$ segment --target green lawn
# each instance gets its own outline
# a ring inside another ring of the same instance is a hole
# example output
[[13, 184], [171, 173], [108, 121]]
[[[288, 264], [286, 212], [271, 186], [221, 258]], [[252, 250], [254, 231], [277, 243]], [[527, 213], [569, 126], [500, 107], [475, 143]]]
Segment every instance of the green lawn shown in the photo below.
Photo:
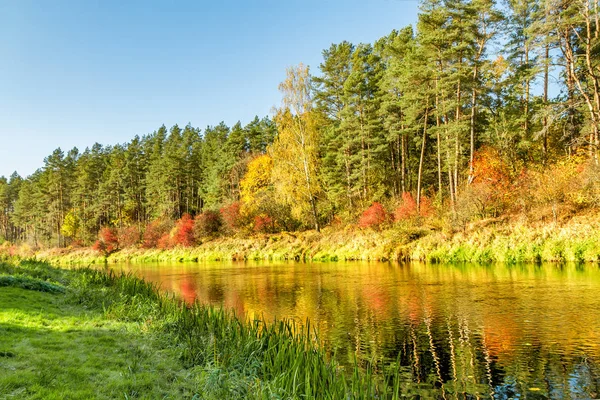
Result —
[[42, 399], [193, 398], [194, 379], [190, 372], [182, 367], [177, 349], [167, 346], [155, 335], [143, 331], [138, 323], [113, 320], [100, 310], [87, 310], [81, 305], [70, 304], [65, 294], [53, 294], [11, 287], [0, 287], [0, 399]]

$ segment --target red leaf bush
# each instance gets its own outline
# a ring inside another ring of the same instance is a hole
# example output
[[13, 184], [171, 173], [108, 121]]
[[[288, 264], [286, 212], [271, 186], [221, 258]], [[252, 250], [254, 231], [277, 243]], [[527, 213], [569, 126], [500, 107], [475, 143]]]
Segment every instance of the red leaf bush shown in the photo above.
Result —
[[175, 231], [173, 237], [173, 244], [185, 247], [190, 247], [195, 244], [194, 233], [194, 221], [190, 215], [186, 213], [176, 222]]
[[253, 230], [256, 232], [268, 233], [274, 231], [274, 220], [270, 216], [263, 214], [257, 215], [254, 219]]
[[95, 250], [101, 252], [106, 256], [119, 249], [119, 243], [117, 234], [115, 230], [111, 228], [107, 227], [102, 227], [99, 232], [98, 239], [92, 248]]
[[148, 224], [145, 229], [142, 240], [142, 247], [147, 248], [154, 248], [158, 247], [160, 241], [165, 235], [168, 237], [169, 232], [172, 226], [170, 222], [161, 219], [157, 219]]
[[224, 226], [230, 230], [238, 229], [241, 225], [241, 211], [240, 213], [241, 206], [240, 202], [237, 201], [223, 207], [218, 211], [220, 212], [222, 221]]
[[400, 206], [395, 209], [394, 214], [394, 221], [400, 221], [412, 218], [419, 215], [425, 217], [429, 216], [433, 213], [434, 209], [430, 199], [425, 196], [421, 196], [420, 203], [420, 210], [418, 210], [416, 201], [410, 192], [404, 192], [402, 195], [402, 202]]
[[364, 211], [359, 219], [358, 223], [360, 227], [365, 228], [371, 228], [378, 229], [387, 219], [387, 214], [383, 206], [379, 202], [374, 202], [371, 206]]
[[170, 234], [166, 234], [159, 238], [155, 247], [162, 250], [172, 248], [173, 246], [173, 241]]
[[134, 247], [139, 243], [140, 239], [140, 235], [137, 226], [130, 226], [128, 227], [120, 228], [118, 231], [118, 241], [121, 248]]

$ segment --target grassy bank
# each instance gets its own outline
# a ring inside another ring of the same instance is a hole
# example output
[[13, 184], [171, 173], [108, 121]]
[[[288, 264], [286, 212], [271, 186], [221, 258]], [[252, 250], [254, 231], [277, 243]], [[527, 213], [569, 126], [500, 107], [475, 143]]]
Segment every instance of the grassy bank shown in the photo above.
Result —
[[150, 284], [129, 276], [119, 276], [89, 269], [71, 271], [54, 268], [44, 263], [32, 261], [0, 262], [0, 398], [52, 399], [57, 398], [372, 398], [396, 398], [401, 392], [398, 380], [390, 378], [390, 385], [383, 384], [387, 379], [376, 378], [368, 371], [359, 371], [356, 367], [352, 375], [327, 359], [324, 350], [318, 346], [309, 328], [299, 328], [283, 321], [266, 325], [261, 321], [245, 322], [224, 311], [196, 304], [184, 307], [178, 300], [164, 297]]
[[325, 261], [374, 260], [378, 261], [407, 260], [434, 262], [476, 262], [480, 263], [503, 262], [507, 263], [530, 262], [600, 262], [600, 216], [581, 215], [561, 223], [530, 223], [512, 220], [484, 220], [453, 231], [430, 224], [420, 225], [399, 225], [379, 231], [353, 228], [341, 229], [328, 228], [319, 233], [313, 231], [241, 237], [221, 237], [191, 248], [155, 249], [127, 248], [113, 253], [108, 258], [90, 249], [54, 249], [36, 253], [37, 258], [64, 264], [80, 264], [130, 262], [221, 260], [282, 260]]
[[[327, 229], [320, 233], [312, 231], [274, 234], [265, 234], [242, 237], [223, 237], [208, 241], [196, 247], [178, 247], [170, 249], [156, 249], [128, 248], [112, 253], [107, 259], [108, 263], [119, 262], [191, 261], [208, 260], [285, 260], [322, 261], [355, 260], [384, 260], [395, 259], [398, 255], [394, 253], [398, 248], [397, 244], [403, 242], [402, 238], [403, 232], [390, 230], [380, 232], [369, 230], [359, 232]], [[37, 253], [38, 258], [64, 263], [84, 264], [104, 262], [105, 256], [90, 249], [53, 249]]]

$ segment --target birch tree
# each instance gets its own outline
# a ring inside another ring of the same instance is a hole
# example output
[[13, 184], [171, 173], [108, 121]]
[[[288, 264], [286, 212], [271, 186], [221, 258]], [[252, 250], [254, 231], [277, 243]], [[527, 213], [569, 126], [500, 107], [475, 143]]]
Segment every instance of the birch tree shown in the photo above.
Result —
[[278, 194], [292, 206], [292, 210], [300, 219], [308, 210], [315, 230], [320, 231], [317, 204], [321, 189], [318, 178], [319, 162], [319, 138], [317, 126], [317, 115], [314, 111], [311, 96], [311, 80], [308, 67], [300, 64], [295, 67], [288, 68], [286, 79], [279, 85], [279, 89], [283, 96], [282, 106], [276, 110], [275, 121], [277, 125], [278, 135], [270, 149], [273, 160], [273, 179]]

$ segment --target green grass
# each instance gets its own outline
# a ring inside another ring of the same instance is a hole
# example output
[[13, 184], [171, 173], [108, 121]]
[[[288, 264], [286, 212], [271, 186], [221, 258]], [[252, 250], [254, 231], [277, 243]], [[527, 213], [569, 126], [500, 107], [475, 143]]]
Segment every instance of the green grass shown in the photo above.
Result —
[[[0, 263], [0, 276], [5, 283], [0, 292], [0, 399], [108, 398], [184, 398], [221, 399], [237, 398], [268, 399], [322, 398], [326, 399], [361, 398], [397, 398], [400, 394], [398, 375], [392, 370], [383, 375], [374, 375], [370, 368], [346, 370], [327, 358], [309, 324], [301, 326], [288, 322], [243, 321], [223, 309], [194, 304], [189, 307], [178, 300], [161, 295], [154, 286], [134, 277], [114, 274], [92, 269], [62, 270], [36, 261], [24, 261], [17, 264]], [[63, 290], [40, 290], [42, 283]]]
[[71, 304], [64, 296], [12, 287], [0, 288], [0, 338], [0, 354], [10, 354], [10, 357], [0, 357], [0, 398], [58, 399], [113, 398], [172, 398], [191, 397], [194, 391], [194, 380], [181, 366], [176, 349], [162, 346], [155, 337], [143, 333], [137, 324], [107, 318], [98, 310], [86, 310], [82, 307]]

